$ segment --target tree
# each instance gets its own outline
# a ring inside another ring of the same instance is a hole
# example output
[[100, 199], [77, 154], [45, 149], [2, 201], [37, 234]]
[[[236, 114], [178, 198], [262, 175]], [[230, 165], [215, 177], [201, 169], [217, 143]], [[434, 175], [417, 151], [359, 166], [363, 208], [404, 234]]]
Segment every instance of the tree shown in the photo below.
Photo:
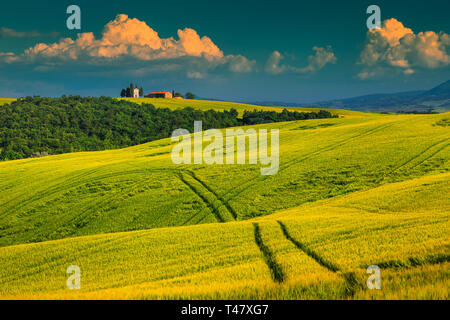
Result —
[[130, 97], [133, 97], [134, 91], [134, 89], [135, 87], [133, 83], [130, 83], [129, 90], [130, 88]]
[[284, 111], [280, 113], [269, 111], [246, 110], [242, 118], [238, 118], [238, 112], [234, 109], [222, 112], [213, 110], [201, 111], [190, 107], [174, 110], [159, 108], [145, 102], [139, 105], [123, 99], [118, 100], [108, 97], [91, 97], [69, 96], [58, 98], [35, 97], [23, 97], [0, 108], [0, 160], [8, 160], [78, 151], [90, 151], [124, 147], [169, 137], [176, 128], [185, 128], [192, 132], [194, 120], [203, 120], [203, 128], [223, 128], [251, 124], [257, 124], [293, 120], [338, 117], [325, 110], [317, 112], [294, 112]]
[[132, 92], [129, 86], [127, 89], [126, 87], [126, 97], [132, 97]]
[[122, 88], [120, 96], [122, 97], [126, 97], [126, 91], [127, 90], [123, 89]]
[[141, 86], [139, 91], [139, 95], [140, 97], [144, 96], [144, 94], [143, 87]]
[[195, 99], [195, 95], [193, 93], [189, 92], [188, 91], [185, 95], [185, 98], [188, 99]]
[[183, 95], [181, 93], [177, 92], [174, 94], [174, 97], [179, 97], [183, 98]]

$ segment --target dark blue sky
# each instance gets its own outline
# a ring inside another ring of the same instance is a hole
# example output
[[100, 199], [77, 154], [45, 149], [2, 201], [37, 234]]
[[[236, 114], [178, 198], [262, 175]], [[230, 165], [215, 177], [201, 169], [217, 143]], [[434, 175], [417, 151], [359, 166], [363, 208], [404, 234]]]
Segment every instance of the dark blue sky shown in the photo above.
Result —
[[[450, 78], [449, 58], [450, 2], [446, 1], [286, 1], [161, 1], [11, 1], [1, 4], [0, 19], [0, 97], [12, 97], [35, 94], [57, 96], [62, 94], [103, 95], [116, 96], [131, 80], [143, 86], [145, 91], [164, 90], [191, 91], [202, 97], [247, 101], [280, 101], [307, 102], [381, 92], [393, 92], [430, 88]], [[366, 7], [376, 3], [381, 9], [381, 20], [397, 19], [395, 23], [382, 27], [385, 32], [368, 36]], [[139, 20], [158, 33], [161, 47], [150, 48], [142, 39], [134, 41], [137, 32], [145, 32], [146, 28], [137, 27]], [[67, 30], [66, 25], [66, 7], [76, 3], [81, 9], [81, 30]], [[123, 46], [114, 31], [108, 36], [102, 35], [105, 25], [114, 20], [119, 13], [129, 17], [116, 20], [115, 26], [129, 35]], [[68, 37], [77, 40], [77, 33], [94, 33], [94, 41], [84, 47], [78, 43], [62, 45], [59, 39]], [[192, 28], [200, 37], [207, 36], [210, 40], [203, 43], [200, 52], [191, 31], [184, 33], [185, 42], [179, 41], [178, 29]], [[42, 48], [25, 51], [39, 43], [50, 45], [58, 42], [57, 49]], [[397, 33], [399, 22], [407, 37], [394, 40], [389, 36]]]

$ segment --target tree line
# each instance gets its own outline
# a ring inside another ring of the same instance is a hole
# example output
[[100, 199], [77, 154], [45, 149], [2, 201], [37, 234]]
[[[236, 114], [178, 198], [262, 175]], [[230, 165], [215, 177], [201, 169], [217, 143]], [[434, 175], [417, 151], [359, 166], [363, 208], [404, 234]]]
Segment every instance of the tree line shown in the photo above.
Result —
[[125, 147], [169, 137], [176, 128], [184, 128], [192, 132], [194, 120], [201, 120], [203, 124], [203, 129], [220, 128], [252, 124], [282, 121], [334, 117], [327, 111], [322, 111], [310, 113], [284, 111], [280, 113], [261, 111], [246, 111], [243, 118], [238, 118], [238, 112], [234, 109], [222, 111], [209, 110], [202, 111], [189, 107], [182, 109], [172, 110], [165, 108], [155, 108], [151, 103], [136, 104], [129, 101], [115, 99], [108, 97], [95, 97], [63, 96], [59, 98], [36, 97], [21, 98], [9, 104], [0, 107], [0, 160], [10, 160], [71, 152], [103, 150]]
[[328, 110], [321, 110], [317, 112], [299, 112], [295, 111], [291, 112], [284, 108], [281, 113], [273, 111], [253, 110], [255, 111], [244, 111], [242, 122], [243, 125], [249, 125], [266, 123], [275, 122], [292, 121], [299, 120], [318, 119], [327, 118], [336, 118], [339, 116], [331, 114]]
[[[123, 88], [121, 91], [120, 96], [123, 97], [133, 97], [133, 93], [135, 88], [138, 88], [138, 86], [133, 84], [134, 83], [130, 83], [130, 84], [127, 88]], [[140, 97], [144, 96], [144, 91], [142, 85], [139, 90], [139, 95]]]

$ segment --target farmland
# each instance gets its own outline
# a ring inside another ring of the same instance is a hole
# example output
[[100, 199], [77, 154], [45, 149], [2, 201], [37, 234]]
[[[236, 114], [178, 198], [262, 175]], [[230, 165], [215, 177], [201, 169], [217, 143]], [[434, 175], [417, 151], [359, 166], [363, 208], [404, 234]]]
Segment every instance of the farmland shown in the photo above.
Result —
[[[298, 121], [256, 125], [252, 128], [280, 129], [280, 167], [277, 175], [263, 177], [257, 165], [174, 165], [169, 156], [174, 143], [166, 139], [118, 150], [70, 153], [40, 158], [0, 162], [0, 297], [34, 299], [132, 298], [145, 299], [180, 298], [356, 299], [387, 298], [448, 299], [450, 241], [448, 236], [450, 204], [449, 127], [444, 125], [450, 114], [420, 115], [381, 115], [337, 110], [341, 118]], [[365, 285], [367, 267], [373, 263], [382, 267], [382, 290], [368, 290]], [[82, 274], [82, 290], [67, 290], [65, 269], [72, 264], [80, 266]], [[159, 107], [178, 108], [194, 102], [159, 100], [150, 102]], [[238, 112], [259, 107], [232, 104]], [[198, 108], [211, 109], [211, 102], [195, 102]], [[218, 110], [225, 110], [230, 104], [213, 102]]]
[[9, 98], [0, 98], [0, 106], [11, 102], [16, 100], [17, 99]]
[[[145, 103], [149, 103], [158, 108], [167, 108], [173, 110], [188, 107], [192, 107], [199, 110], [206, 111], [211, 109], [217, 111], [221, 111], [233, 109], [237, 110], [242, 117], [243, 112], [247, 110], [252, 111], [252, 110], [263, 111], [273, 111], [280, 112], [284, 109], [291, 111], [305, 112], [310, 111], [318, 111], [319, 109], [315, 108], [293, 107], [267, 106], [260, 106], [248, 104], [233, 102], [219, 101], [201, 100], [179, 99], [144, 98], [117, 98], [120, 100], [125, 100], [140, 104]], [[335, 114], [347, 115], [348, 116], [361, 114], [359, 113], [361, 112], [344, 110], [340, 109], [327, 108], [325, 109]]]

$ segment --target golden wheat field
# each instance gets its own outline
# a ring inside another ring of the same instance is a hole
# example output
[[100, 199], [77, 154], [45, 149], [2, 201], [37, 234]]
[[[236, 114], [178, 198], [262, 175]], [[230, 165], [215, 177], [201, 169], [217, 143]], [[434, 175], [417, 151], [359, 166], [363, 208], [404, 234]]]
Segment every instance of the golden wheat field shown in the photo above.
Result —
[[[171, 160], [172, 140], [165, 139], [123, 149], [94, 152], [80, 152], [38, 158], [0, 162], [0, 299], [371, 299], [448, 299], [450, 284], [450, 164], [450, 129], [445, 124], [450, 114], [414, 115], [386, 115], [334, 110], [340, 118], [273, 123], [251, 126], [255, 129], [279, 129], [279, 169], [277, 175], [260, 175], [260, 165], [176, 165]], [[67, 290], [67, 270], [69, 265], [78, 265], [81, 271], [81, 290]], [[381, 269], [381, 290], [368, 290], [366, 268], [375, 264]], [[150, 101], [158, 107], [176, 108], [188, 106], [192, 101], [158, 103]], [[211, 108], [211, 102], [195, 102], [199, 108]], [[254, 106], [232, 104], [240, 112]], [[214, 102], [219, 111], [231, 104]]]

